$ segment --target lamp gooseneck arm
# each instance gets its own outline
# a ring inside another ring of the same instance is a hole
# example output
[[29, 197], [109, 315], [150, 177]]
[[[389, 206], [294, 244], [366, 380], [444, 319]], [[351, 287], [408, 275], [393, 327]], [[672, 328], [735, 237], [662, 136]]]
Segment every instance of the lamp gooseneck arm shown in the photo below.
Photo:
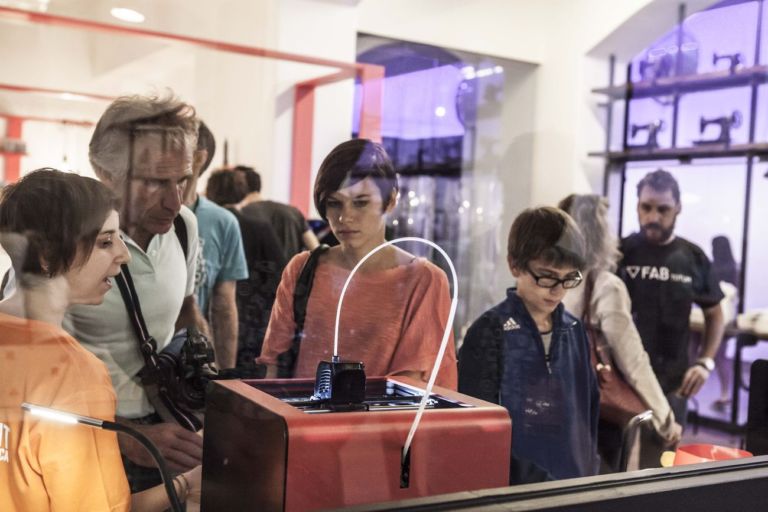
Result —
[[406, 475], [408, 471], [410, 447], [432, 391], [450, 336], [458, 303], [458, 280], [455, 268], [452, 261], [446, 252], [438, 245], [431, 241], [418, 237], [404, 237], [384, 242], [373, 249], [368, 253], [355, 265], [344, 283], [337, 305], [335, 322], [333, 360], [339, 360], [339, 334], [340, 318], [343, 301], [348, 287], [353, 277], [358, 270], [369, 258], [382, 249], [388, 246], [404, 242], [416, 242], [426, 244], [439, 252], [448, 264], [450, 271], [453, 288], [451, 304], [448, 317], [441, 342], [426, 387], [402, 450], [401, 461], [401, 487], [408, 487], [408, 479]]
[[162, 455], [152, 441], [143, 434], [131, 428], [120, 423], [108, 421], [103, 421], [101, 427], [103, 429], [126, 434], [140, 442], [150, 453], [158, 465], [166, 492], [168, 496], [171, 508], [175, 512], [184, 512], [184, 508], [176, 492], [170, 472]]

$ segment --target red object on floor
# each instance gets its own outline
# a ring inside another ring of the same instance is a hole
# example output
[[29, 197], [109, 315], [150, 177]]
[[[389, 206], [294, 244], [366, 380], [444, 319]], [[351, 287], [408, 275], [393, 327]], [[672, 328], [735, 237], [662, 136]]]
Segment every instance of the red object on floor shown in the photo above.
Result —
[[677, 448], [673, 464], [675, 466], [699, 463], [750, 457], [754, 455], [750, 452], [734, 448], [711, 444], [688, 444]]
[[[307, 379], [290, 380], [214, 381], [208, 390], [205, 423], [202, 500], [202, 510], [306, 511], [397, 500], [454, 492], [508, 486], [512, 423], [505, 408], [440, 388], [432, 392], [457, 405], [449, 408], [426, 410], [412, 444], [409, 488], [400, 488], [401, 452], [416, 410], [375, 410], [356, 412], [308, 413], [280, 399], [304, 394], [296, 392], [299, 386], [311, 390], [314, 382]], [[367, 389], [385, 389], [387, 383], [416, 384], [406, 378], [368, 378]]]

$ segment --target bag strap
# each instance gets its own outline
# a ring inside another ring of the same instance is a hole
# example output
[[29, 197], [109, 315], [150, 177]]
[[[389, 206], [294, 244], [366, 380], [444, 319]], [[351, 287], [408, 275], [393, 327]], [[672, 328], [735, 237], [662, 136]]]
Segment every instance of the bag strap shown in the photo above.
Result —
[[174, 219], [174, 227], [176, 235], [180, 243], [184, 255], [185, 263], [188, 256], [188, 233], [186, 228], [186, 224], [180, 212]]
[[8, 269], [3, 276], [2, 281], [0, 284], [0, 300], [4, 300], [5, 287], [7, 286], [10, 276], [11, 269]]
[[589, 270], [585, 283], [585, 287], [583, 301], [582, 321], [585, 326], [585, 330], [589, 325], [591, 328], [591, 300], [593, 295], [595, 278], [593, 272]]
[[312, 289], [314, 277], [318, 262], [320, 256], [330, 248], [327, 244], [322, 244], [311, 251], [309, 258], [304, 265], [294, 288], [293, 303], [294, 321], [296, 325], [296, 332], [303, 331], [309, 297]]
[[603, 365], [607, 364], [605, 363], [601, 348], [599, 345], [601, 337], [597, 329], [592, 325], [591, 306], [591, 301], [593, 296], [595, 283], [596, 279], [594, 271], [589, 271], [585, 283], [585, 287], [583, 305], [582, 321], [595, 362]]
[[296, 283], [293, 296], [293, 308], [295, 327], [295, 332], [292, 342], [291, 351], [294, 355], [294, 365], [298, 355], [306, 317], [306, 311], [313, 284], [315, 272], [317, 267], [320, 256], [330, 248], [327, 244], [321, 244], [310, 252], [310, 256], [304, 265]]

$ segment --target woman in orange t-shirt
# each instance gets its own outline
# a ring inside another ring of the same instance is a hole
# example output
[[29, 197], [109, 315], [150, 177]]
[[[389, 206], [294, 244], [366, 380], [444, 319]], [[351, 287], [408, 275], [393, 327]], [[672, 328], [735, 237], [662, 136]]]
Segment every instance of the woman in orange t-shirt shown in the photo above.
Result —
[[[428, 380], [442, 339], [450, 308], [449, 286], [444, 272], [433, 264], [394, 246], [388, 246], [369, 258], [355, 275], [348, 288], [340, 318], [339, 353], [345, 360], [363, 361], [367, 375], [405, 375], [424, 382]], [[390, 159], [381, 145], [365, 139], [353, 139], [335, 147], [319, 167], [314, 189], [314, 200], [320, 215], [327, 221], [340, 244], [320, 255], [307, 307], [304, 331], [294, 377], [314, 377], [318, 362], [332, 357], [336, 307], [344, 282], [355, 265], [370, 251], [385, 241], [385, 221], [396, 205], [398, 189], [396, 174]], [[309, 256], [307, 251], [294, 257], [286, 267], [277, 293], [259, 362], [267, 365], [269, 376], [277, 376], [277, 356], [290, 348], [296, 325], [293, 315], [293, 295], [297, 279]], [[455, 347], [451, 337], [436, 380], [438, 385], [456, 390], [457, 378]]]
[[[104, 185], [92, 179], [44, 168], [31, 173], [3, 190], [0, 199], [0, 242], [11, 258], [15, 277], [15, 289], [0, 305], [0, 487], [0, 511], [84, 511], [165, 510], [169, 505], [162, 485], [131, 497], [123, 468], [115, 433], [83, 426], [62, 425], [23, 414], [20, 405], [24, 402], [114, 421], [116, 398], [105, 365], [60, 328], [64, 313], [71, 304], [99, 304], [112, 285], [111, 279], [129, 258], [128, 251], [121, 239], [115, 199]], [[199, 471], [194, 471], [187, 479], [199, 488]], [[177, 485], [181, 492], [186, 484], [180, 480]]]

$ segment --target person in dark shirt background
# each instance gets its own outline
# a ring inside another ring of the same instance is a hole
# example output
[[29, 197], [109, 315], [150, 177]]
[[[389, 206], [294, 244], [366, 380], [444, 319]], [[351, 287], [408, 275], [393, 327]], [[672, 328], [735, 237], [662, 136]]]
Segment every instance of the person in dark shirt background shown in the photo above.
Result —
[[[739, 281], [739, 266], [733, 255], [729, 239], [725, 236], [719, 235], [712, 238], [712, 270], [715, 280], [720, 283], [726, 283], [733, 285], [727, 295], [734, 294], [738, 297]], [[728, 409], [731, 403], [731, 396], [730, 385], [732, 377], [732, 369], [726, 356], [727, 340], [730, 336], [726, 335], [715, 356], [715, 369], [720, 385], [720, 396], [712, 405], [713, 409], [723, 413]], [[730, 312], [735, 316], [737, 304], [737, 300], [729, 301], [729, 307], [733, 308]], [[725, 286], [721, 284], [721, 290]]]
[[240, 225], [249, 277], [237, 282], [236, 296], [238, 309], [239, 329], [239, 338], [236, 368], [247, 370], [253, 369], [255, 359], [260, 353], [276, 292], [286, 260], [283, 253], [282, 245], [272, 227], [268, 222], [255, 218], [245, 216], [235, 207], [245, 196], [247, 192], [240, 183], [234, 171], [225, 169], [213, 172], [207, 183], [206, 196], [212, 201], [226, 208], [235, 215]]
[[[658, 170], [646, 175], [637, 185], [638, 203], [637, 208], [640, 231], [623, 239], [620, 247], [623, 257], [618, 272], [627, 286], [632, 302], [633, 317], [655, 373], [679, 423], [685, 427], [688, 399], [696, 395], [715, 367], [714, 359], [723, 335], [723, 316], [719, 303], [723, 297], [706, 254], [695, 244], [675, 235], [675, 223], [681, 209], [679, 184], [668, 171]], [[702, 347], [698, 358], [693, 362], [689, 360], [689, 343], [690, 335], [689, 318], [693, 302], [702, 307], [705, 323]], [[644, 441], [641, 456], [641, 467], [658, 467], [663, 441], [651, 432], [644, 434], [653, 437]]]
[[261, 194], [261, 176], [251, 167], [239, 165], [232, 168], [238, 177], [238, 181], [246, 187], [246, 194], [238, 204], [239, 211], [245, 216], [267, 222], [272, 226], [281, 243], [286, 261], [305, 249], [310, 251], [319, 245], [318, 238], [309, 226], [302, 212], [294, 206], [274, 201], [264, 199]]

